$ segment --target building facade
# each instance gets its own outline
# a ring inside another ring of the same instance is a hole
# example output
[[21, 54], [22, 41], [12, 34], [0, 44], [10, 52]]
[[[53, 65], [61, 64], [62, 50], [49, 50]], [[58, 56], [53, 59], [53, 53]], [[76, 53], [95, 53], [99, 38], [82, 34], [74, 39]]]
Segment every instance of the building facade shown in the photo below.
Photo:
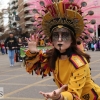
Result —
[[0, 14], [0, 36], [3, 35], [4, 25], [3, 17], [3, 13], [1, 11]]
[[33, 27], [32, 29], [33, 24], [30, 19], [31, 19], [33, 15], [29, 13], [30, 8], [29, 7], [29, 3], [28, 5], [29, 0], [18, 0], [18, 6], [19, 4], [18, 9], [18, 15], [20, 18], [20, 19], [19, 23], [21, 27], [23, 32], [25, 33], [26, 32], [30, 33], [33, 29]]

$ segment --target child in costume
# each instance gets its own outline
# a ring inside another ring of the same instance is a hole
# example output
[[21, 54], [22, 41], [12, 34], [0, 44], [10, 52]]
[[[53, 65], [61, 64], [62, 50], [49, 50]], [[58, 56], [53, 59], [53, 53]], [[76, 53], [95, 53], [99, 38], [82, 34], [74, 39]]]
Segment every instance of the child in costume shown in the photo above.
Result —
[[[91, 78], [90, 70], [89, 65], [90, 60], [90, 56], [82, 51], [77, 47], [77, 42], [76, 40], [81, 37], [81, 34], [84, 30], [85, 25], [84, 21], [84, 17], [82, 16], [82, 12], [81, 8], [87, 6], [86, 2], [82, 2], [80, 7], [77, 3], [72, 0], [65, 0], [57, 2], [53, 2], [50, 0], [46, 0], [45, 8], [46, 8], [45, 14], [40, 14], [42, 20], [41, 21], [41, 27], [44, 32], [45, 35], [49, 37], [53, 45], [52, 49], [45, 52], [39, 51], [37, 47], [38, 38], [36, 34], [35, 35], [30, 37], [30, 39], [27, 39], [28, 45], [29, 50], [26, 52], [25, 63], [26, 71], [30, 73], [32, 73], [34, 70], [36, 74], [41, 75], [43, 77], [52, 72], [55, 80], [55, 82], [59, 88], [55, 90], [50, 92], [46, 92], [46, 93], [41, 91], [40, 94], [42, 94], [46, 99], [59, 100], [100, 100], [100, 87], [93, 82]], [[87, 15], [93, 15], [93, 11], [89, 11]], [[38, 3], [42, 5], [43, 8], [44, 2], [42, 1]], [[94, 24], [96, 20], [92, 20], [91, 23]], [[88, 30], [91, 31], [91, 29]], [[39, 23], [40, 25], [40, 20]]]

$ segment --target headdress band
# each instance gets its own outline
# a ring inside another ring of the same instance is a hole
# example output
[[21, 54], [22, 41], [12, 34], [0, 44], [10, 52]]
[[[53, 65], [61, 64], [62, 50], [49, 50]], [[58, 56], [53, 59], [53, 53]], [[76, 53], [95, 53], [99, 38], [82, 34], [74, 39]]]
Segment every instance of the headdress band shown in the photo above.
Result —
[[[64, 25], [56, 25], [51, 27], [50, 32], [51, 34], [53, 30], [57, 28], [61, 28], [63, 27], [69, 30], [70, 31], [75, 35], [75, 32], [73, 28], [65, 24], [66, 25], [62, 24]], [[61, 26], [62, 26], [62, 27], [61, 27]]]

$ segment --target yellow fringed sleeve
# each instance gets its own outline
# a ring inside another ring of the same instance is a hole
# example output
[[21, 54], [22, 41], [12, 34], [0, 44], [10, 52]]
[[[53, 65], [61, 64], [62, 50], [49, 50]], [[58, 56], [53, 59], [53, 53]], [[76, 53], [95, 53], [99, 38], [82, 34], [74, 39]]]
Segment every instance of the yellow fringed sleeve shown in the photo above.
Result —
[[26, 50], [26, 56], [31, 57], [32, 57], [37, 55], [37, 53], [32, 53], [28, 50], [27, 52]]
[[32, 54], [29, 50], [27, 51], [26, 52], [26, 57], [24, 62], [26, 63], [24, 64], [26, 68], [26, 71], [29, 73], [33, 73], [31, 72], [35, 71], [35, 74], [40, 75], [42, 75], [42, 77], [46, 76], [48, 75], [46, 74], [51, 75], [50, 72], [51, 71], [49, 66], [48, 63], [48, 58], [47, 60], [48, 56], [47, 57], [46, 53], [44, 53], [40, 50], [39, 52], [33, 53]]

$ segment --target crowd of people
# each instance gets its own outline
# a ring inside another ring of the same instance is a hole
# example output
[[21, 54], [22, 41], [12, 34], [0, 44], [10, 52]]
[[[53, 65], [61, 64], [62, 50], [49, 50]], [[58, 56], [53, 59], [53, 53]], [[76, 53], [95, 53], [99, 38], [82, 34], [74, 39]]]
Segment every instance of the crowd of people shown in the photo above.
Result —
[[100, 37], [96, 38], [98, 39], [93, 39], [92, 41], [88, 43], [88, 49], [94, 51], [100, 51]]
[[[10, 66], [14, 66], [14, 62], [18, 62], [23, 61], [23, 59], [25, 55], [25, 51], [23, 51], [27, 48], [28, 44], [26, 40], [26, 37], [22, 37], [16, 38], [14, 35], [14, 31], [9, 31], [9, 38], [8, 36], [5, 40], [1, 40], [0, 43], [0, 50], [2, 55], [7, 54], [8, 54], [10, 62]], [[48, 38], [46, 38], [44, 39], [41, 35], [38, 41], [38, 44], [37, 45], [42, 47], [47, 46], [51, 46], [51, 44]]]
[[9, 59], [10, 63], [10, 66], [14, 66], [14, 62], [17, 62], [22, 61], [21, 52], [20, 51], [21, 47], [23, 47], [27, 46], [27, 42], [26, 44], [25, 41], [22, 41], [22, 38], [15, 38], [14, 33], [15, 32], [11, 31], [9, 33], [9, 37], [8, 37], [4, 40], [0, 41], [0, 45], [1, 53], [2, 55], [7, 54], [8, 54]]

